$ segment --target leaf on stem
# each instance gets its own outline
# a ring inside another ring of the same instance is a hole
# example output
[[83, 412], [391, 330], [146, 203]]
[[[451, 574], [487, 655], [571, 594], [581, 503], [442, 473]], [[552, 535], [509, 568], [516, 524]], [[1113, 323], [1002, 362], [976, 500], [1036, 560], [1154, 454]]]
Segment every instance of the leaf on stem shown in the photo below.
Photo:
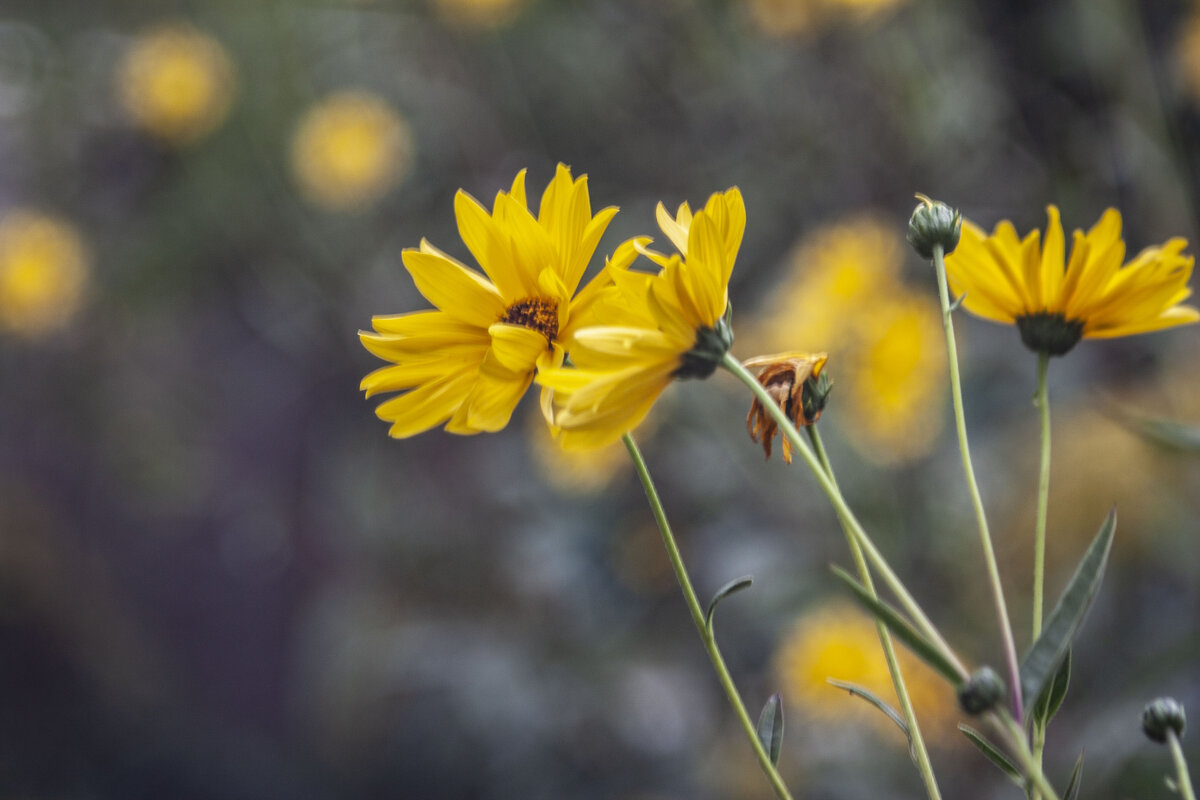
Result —
[[1116, 510], [1112, 509], [1084, 556], [1054, 609], [1047, 618], [1042, 633], [1025, 657], [1020, 667], [1022, 696], [1026, 698], [1038, 698], [1054, 676], [1079, 630], [1094, 600], [1103, 576], [1110, 551], [1116, 524]]
[[1200, 454], [1200, 426], [1169, 420], [1142, 416], [1130, 411], [1114, 408], [1113, 413], [1119, 421], [1135, 432], [1154, 443], [1172, 450], [1190, 454]]
[[859, 685], [830, 678], [826, 678], [828, 683], [868, 702], [889, 717], [901, 730], [911, 743], [910, 731], [903, 717], [890, 705], [869, 690]]
[[874, 596], [852, 576], [844, 570], [836, 566], [831, 566], [833, 573], [849, 588], [858, 602], [881, 622], [916, 655], [927, 663], [953, 686], [958, 686], [963, 679], [955, 665], [906, 619], [896, 609]]
[[1080, 788], [1080, 781], [1082, 768], [1084, 757], [1084, 751], [1081, 750], [1070, 777], [1067, 787], [1063, 796], [1063, 800], [1077, 800]]
[[987, 758], [1000, 769], [1007, 774], [1009, 778], [1019, 785], [1024, 786], [1026, 781], [1015, 765], [977, 730], [965, 724], [959, 724], [958, 728], [980, 751]]
[[1031, 719], [1043, 729], [1056, 714], [1063, 703], [1069, 687], [1071, 668], [1071, 650], [1068, 648], [1058, 669], [1055, 673], [1053, 678], [1042, 693], [1037, 699]]
[[707, 632], [711, 636], [713, 632], [713, 618], [717, 605], [728, 596], [752, 585], [753, 580], [751, 576], [743, 576], [728, 583], [719, 588], [710, 601], [707, 608], [705, 618], [705, 624]]
[[775, 693], [770, 697], [760, 713], [757, 729], [758, 738], [768, 754], [773, 766], [777, 766], [784, 734], [784, 716], [780, 693]]

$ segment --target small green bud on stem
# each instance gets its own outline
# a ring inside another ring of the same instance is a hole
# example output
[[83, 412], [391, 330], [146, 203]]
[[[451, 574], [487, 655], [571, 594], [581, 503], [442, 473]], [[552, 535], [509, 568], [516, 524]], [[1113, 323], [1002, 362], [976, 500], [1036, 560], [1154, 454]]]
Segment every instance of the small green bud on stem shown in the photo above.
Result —
[[963, 711], [972, 716], [980, 715], [992, 709], [1006, 697], [1006, 686], [997, 673], [989, 667], [985, 666], [974, 672], [968, 680], [959, 686], [957, 693], [958, 702]]
[[913, 211], [908, 225], [907, 240], [917, 253], [926, 260], [933, 259], [933, 246], [941, 244], [944, 254], [949, 254], [955, 249], [959, 241], [961, 230], [961, 214], [943, 203], [933, 200], [922, 194], [915, 195], [921, 202]]
[[1147, 705], [1142, 716], [1142, 728], [1147, 737], [1156, 742], [1164, 744], [1167, 740], [1169, 731], [1173, 731], [1177, 738], [1182, 738], [1186, 725], [1186, 717], [1184, 707], [1175, 699], [1168, 697], [1162, 697], [1154, 700]]

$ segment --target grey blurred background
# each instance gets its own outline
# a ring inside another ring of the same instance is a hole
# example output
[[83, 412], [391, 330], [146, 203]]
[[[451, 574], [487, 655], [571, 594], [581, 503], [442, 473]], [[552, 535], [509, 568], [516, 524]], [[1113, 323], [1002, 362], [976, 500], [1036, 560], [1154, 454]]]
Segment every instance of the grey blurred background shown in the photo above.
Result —
[[[767, 798], [769, 794], [692, 630], [641, 492], [620, 451], [569, 461], [549, 447], [529, 397], [504, 433], [465, 439], [437, 431], [394, 442], [356, 386], [378, 364], [356, 341], [372, 315], [425, 309], [399, 258], [423, 237], [465, 259], [451, 205], [460, 186], [486, 202], [524, 167], [535, 199], [560, 161], [589, 176], [593, 207], [621, 206], [599, 252], [653, 228], [653, 209], [739, 185], [750, 220], [731, 288], [739, 357], [789, 349], [827, 349], [836, 388], [821, 428], [852, 506], [970, 663], [998, 662], [999, 648], [948, 411], [944, 356], [932, 274], [902, 243], [916, 190], [950, 202], [984, 227], [1011, 218], [1022, 232], [1044, 225], [1046, 203], [1058, 203], [1067, 229], [1090, 227], [1108, 205], [1123, 211], [1130, 252], [1178, 234], [1196, 241], [1200, 204], [1200, 15], [1186, 2], [938, 0], [271, 0], [170, 3], [0, 0], [0, 798]], [[1198, 330], [1084, 344], [1050, 369], [1055, 434], [1048, 597], [1055, 598], [1111, 504], [1121, 512], [1113, 565], [1076, 652], [1072, 693], [1050, 732], [1049, 773], [1060, 785], [1085, 747], [1085, 792], [1093, 797], [1162, 796], [1168, 758], [1138, 733], [1141, 705], [1171, 693], [1200, 714], [1199, 468], [1194, 455], [1146, 442], [1115, 421], [1113, 409], [1200, 424]], [[639, 435], [702, 596], [746, 573], [755, 587], [722, 606], [718, 629], [728, 662], [752, 709], [782, 690], [789, 722], [781, 769], [800, 798], [922, 796], [901, 735], [860, 703], [822, 684], [829, 675], [884, 688], [870, 626], [846, 606], [827, 565], [849, 563], [835, 517], [802, 467], [767, 461], [745, 435], [746, 392], [723, 375], [671, 389]], [[1019, 640], [1027, 642], [1036, 458], [1035, 362], [1014, 331], [959, 315], [969, 424]], [[946, 796], [1020, 796], [956, 734], [952, 693], [917, 670], [913, 680]]]

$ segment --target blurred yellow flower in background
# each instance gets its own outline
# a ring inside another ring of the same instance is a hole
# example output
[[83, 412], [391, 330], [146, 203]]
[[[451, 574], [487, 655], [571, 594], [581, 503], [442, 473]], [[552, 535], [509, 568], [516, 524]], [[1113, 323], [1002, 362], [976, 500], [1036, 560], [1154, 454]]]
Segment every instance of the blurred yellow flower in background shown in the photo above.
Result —
[[1200, 99], [1200, 9], [1194, 9], [1181, 26], [1181, 31], [1175, 44], [1175, 57], [1180, 80], [1191, 93], [1194, 100]]
[[598, 493], [607, 487], [615, 477], [630, 470], [632, 465], [627, 449], [622, 443], [616, 442], [601, 448], [587, 451], [569, 451], [559, 445], [541, 413], [529, 415], [528, 427], [528, 439], [532, 460], [538, 472], [548, 484], [563, 492], [584, 495]]
[[363, 91], [348, 90], [328, 96], [309, 109], [300, 121], [292, 140], [291, 159], [293, 173], [302, 195], [313, 204], [332, 211], [348, 211], [357, 209], [376, 201], [401, 181], [410, 168], [414, 149], [413, 137], [406, 121], [380, 97]]
[[526, 0], [434, 0], [434, 4], [440, 16], [449, 23], [470, 27], [489, 28], [501, 27], [515, 19], [526, 4]]
[[908, 0], [745, 0], [746, 11], [756, 28], [765, 35], [782, 38], [809, 33], [827, 24], [843, 20], [864, 22], [904, 4]]
[[31, 211], [17, 210], [6, 213], [0, 220], [0, 325], [12, 332], [32, 337], [50, 332], [64, 325], [79, 307], [88, 275], [88, 258], [80, 235], [66, 222]]
[[855, 216], [815, 231], [801, 241], [788, 257], [791, 267], [758, 318], [757, 327], [746, 333], [752, 350], [790, 349], [827, 352], [835, 367], [830, 370], [834, 385], [828, 418], [838, 425], [858, 451], [877, 464], [895, 464], [921, 457], [931, 449], [944, 424], [946, 355], [937, 300], [909, 289], [900, 278], [905, 251], [894, 227], [872, 216]]
[[234, 91], [235, 74], [233, 65], [224, 48], [213, 38], [185, 24], [174, 24], [153, 29], [136, 37], [120, 63], [117, 74], [117, 88], [122, 104], [134, 123], [155, 137], [173, 145], [187, 145], [200, 139], [218, 127], [227, 115]]
[[[898, 733], [890, 719], [866, 702], [828, 683], [828, 678], [860, 685], [898, 709], [894, 690], [875, 625], [865, 612], [841, 600], [811, 610], [799, 617], [780, 640], [774, 659], [774, 668], [783, 698], [800, 714], [813, 721], [854, 725], [868, 725]], [[898, 645], [896, 652], [914, 710], [924, 729], [928, 727], [935, 741], [943, 737], [944, 730], [958, 715], [953, 689], [908, 651]]]

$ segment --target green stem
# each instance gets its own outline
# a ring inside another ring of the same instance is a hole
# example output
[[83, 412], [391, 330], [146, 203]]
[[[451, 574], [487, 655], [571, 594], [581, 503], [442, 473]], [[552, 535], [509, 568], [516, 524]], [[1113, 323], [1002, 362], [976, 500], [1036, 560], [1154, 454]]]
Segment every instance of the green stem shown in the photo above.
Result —
[[1180, 741], [1174, 730], [1168, 730], [1168, 742], [1176, 768], [1177, 782], [1182, 800], [1197, 800], [1194, 791]]
[[734, 710], [763, 770], [780, 800], [791, 800], [791, 795], [759, 739], [755, 725], [751, 719], [721, 655], [712, 632], [705, 622], [705, 617], [684, 564], [661, 502], [641, 453], [631, 435], [627, 433], [622, 438], [632, 459], [650, 505], [665, 547], [694, 623], [706, 649], [713, 667], [730, 703]]
[[822, 468], [808, 443], [801, 437], [790, 419], [753, 376], [732, 354], [727, 352], [722, 358], [721, 365], [746, 385], [773, 419], [794, 450], [800, 454], [853, 537], [863, 550], [864, 555], [907, 612], [916, 626], [957, 670], [963, 682], [969, 678], [968, 672], [880, 553], [848, 506], [840, 491]]
[[[880, 642], [908, 731], [915, 761], [930, 800], [940, 800], [940, 794], [927, 749], [916, 718], [890, 635], [885, 625], [877, 619], [876, 625]], [[877, 598], [873, 580], [861, 548], [851, 533], [846, 520], [842, 518], [842, 528], [862, 583], [873, 598]], [[825, 473], [836, 488], [837, 482], [816, 424], [806, 427], [812, 446]]]
[[1024, 773], [1043, 800], [1059, 800], [1057, 793], [1046, 777], [1040, 764], [1035, 760], [1027, 742], [1024, 729], [1008, 714], [995, 711], [989, 715], [1000, 734], [1024, 769]]
[[[1046, 352], [1038, 355], [1037, 386], [1035, 401], [1040, 413], [1041, 435], [1040, 465], [1035, 532], [1033, 595], [1032, 640], [1036, 641], [1041, 634], [1043, 614], [1046, 533], [1051, 461], [1051, 433], [1047, 375], [1050, 356]], [[1036, 719], [1032, 728], [1033, 756], [1038, 765], [1042, 763], [1046, 732], [1044, 723]]]
[[1023, 709], [1018, 658], [1001, 582], [982, 501], [971, 460], [966, 428], [955, 338], [951, 314], [943, 247], [938, 244], [933, 246], [933, 260], [937, 276], [947, 348], [954, 411], [962, 461], [976, 516], [995, 608], [1000, 626], [1009, 675], [1009, 684], [1014, 716], [1018, 721], [1023, 719]]

